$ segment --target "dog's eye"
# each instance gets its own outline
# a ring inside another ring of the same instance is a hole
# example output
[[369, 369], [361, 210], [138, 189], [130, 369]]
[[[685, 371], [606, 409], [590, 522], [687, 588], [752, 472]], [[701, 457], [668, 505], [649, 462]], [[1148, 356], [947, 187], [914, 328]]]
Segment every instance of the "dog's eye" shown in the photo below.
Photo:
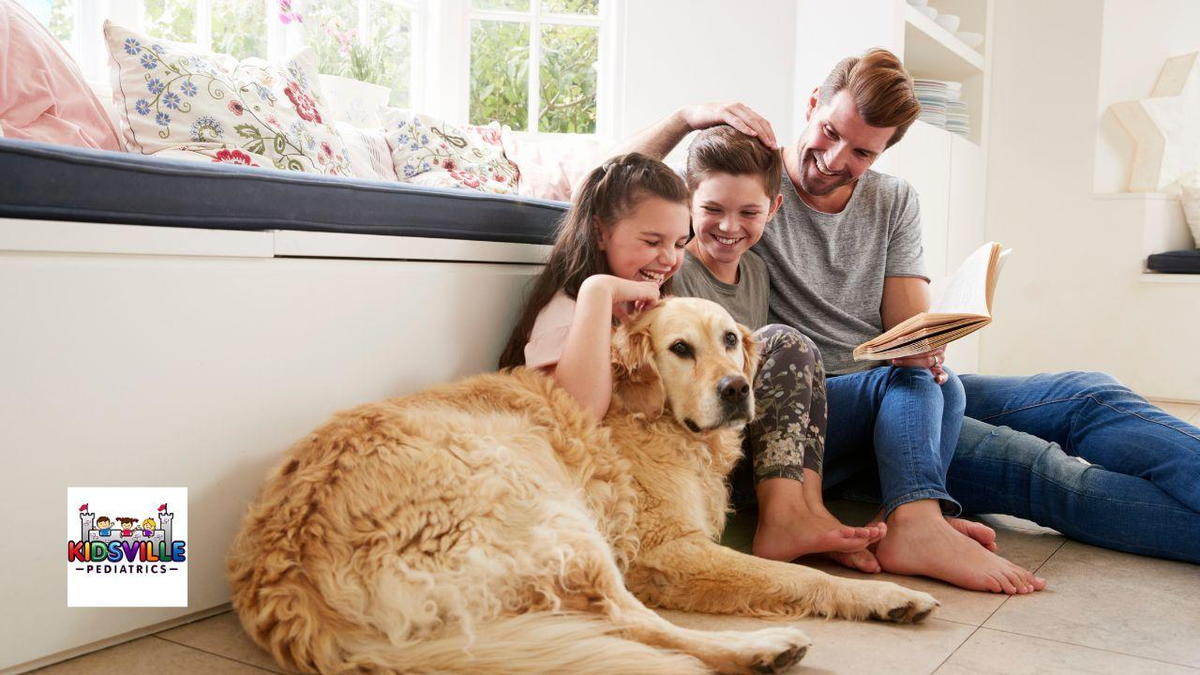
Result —
[[737, 334], [731, 331], [726, 333], [724, 337], [725, 346], [730, 349], [731, 349], [737, 346], [739, 341]]
[[669, 348], [671, 352], [682, 358], [689, 358], [693, 357], [693, 351], [690, 345], [681, 340], [672, 344]]

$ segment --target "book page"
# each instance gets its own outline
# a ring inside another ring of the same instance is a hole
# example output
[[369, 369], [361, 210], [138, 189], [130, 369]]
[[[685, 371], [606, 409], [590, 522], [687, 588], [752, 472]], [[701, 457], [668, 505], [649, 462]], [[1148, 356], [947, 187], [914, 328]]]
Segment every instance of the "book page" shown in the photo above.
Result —
[[988, 273], [996, 243], [989, 242], [978, 249], [965, 259], [957, 271], [942, 284], [942, 295], [930, 310], [934, 313], [968, 313], [983, 316], [990, 316], [987, 293], [988, 285]]

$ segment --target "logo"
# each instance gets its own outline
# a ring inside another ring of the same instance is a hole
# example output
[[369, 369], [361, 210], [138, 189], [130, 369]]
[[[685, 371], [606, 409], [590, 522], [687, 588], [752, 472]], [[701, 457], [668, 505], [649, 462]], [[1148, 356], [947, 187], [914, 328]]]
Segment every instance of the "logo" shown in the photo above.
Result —
[[187, 606], [187, 565], [189, 553], [186, 538], [187, 488], [73, 488], [68, 489], [68, 534], [66, 546], [68, 606], [108, 607]]

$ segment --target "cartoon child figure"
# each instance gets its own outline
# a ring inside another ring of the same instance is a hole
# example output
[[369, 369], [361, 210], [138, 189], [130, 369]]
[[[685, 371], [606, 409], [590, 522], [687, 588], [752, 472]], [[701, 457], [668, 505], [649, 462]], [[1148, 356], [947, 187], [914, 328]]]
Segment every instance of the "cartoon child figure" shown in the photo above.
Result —
[[121, 517], [117, 519], [121, 525], [121, 537], [131, 537], [133, 534], [132, 530], [137, 521], [133, 518], [127, 517]]
[[99, 536], [106, 537], [111, 535], [112, 522], [110, 518], [106, 516], [101, 516], [96, 520], [96, 525], [99, 531]]
[[155, 528], [156, 526], [155, 521], [151, 518], [146, 518], [142, 523], [142, 532], [144, 536], [149, 537], [153, 537]]

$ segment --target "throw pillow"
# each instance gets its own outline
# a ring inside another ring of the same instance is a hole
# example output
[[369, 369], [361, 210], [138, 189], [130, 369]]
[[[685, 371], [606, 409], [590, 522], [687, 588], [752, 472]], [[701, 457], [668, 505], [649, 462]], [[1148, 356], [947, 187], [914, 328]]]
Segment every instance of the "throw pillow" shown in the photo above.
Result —
[[239, 61], [229, 56], [196, 52], [186, 47], [148, 37], [106, 21], [104, 31], [112, 61], [114, 98], [123, 109], [123, 128], [128, 150], [153, 155], [169, 151], [176, 156], [207, 157], [212, 161], [237, 163], [332, 175], [351, 175], [345, 145], [323, 106], [312, 49], [305, 49], [284, 65], [276, 65], [254, 57]]
[[360, 128], [347, 122], [337, 121], [335, 126], [346, 144], [350, 170], [355, 177], [377, 180], [396, 181], [397, 177], [391, 158], [387, 142], [382, 128]]
[[118, 136], [103, 105], [86, 82], [77, 66], [56, 38], [20, 4], [11, 0], [0, 0], [0, 136], [108, 150], [121, 150]]
[[457, 127], [433, 117], [398, 109], [390, 109], [384, 112], [384, 128], [398, 180], [424, 186], [465, 188], [488, 192], [508, 194], [517, 192], [518, 172], [516, 166], [505, 157], [500, 138], [501, 126], [494, 122], [489, 125]]

